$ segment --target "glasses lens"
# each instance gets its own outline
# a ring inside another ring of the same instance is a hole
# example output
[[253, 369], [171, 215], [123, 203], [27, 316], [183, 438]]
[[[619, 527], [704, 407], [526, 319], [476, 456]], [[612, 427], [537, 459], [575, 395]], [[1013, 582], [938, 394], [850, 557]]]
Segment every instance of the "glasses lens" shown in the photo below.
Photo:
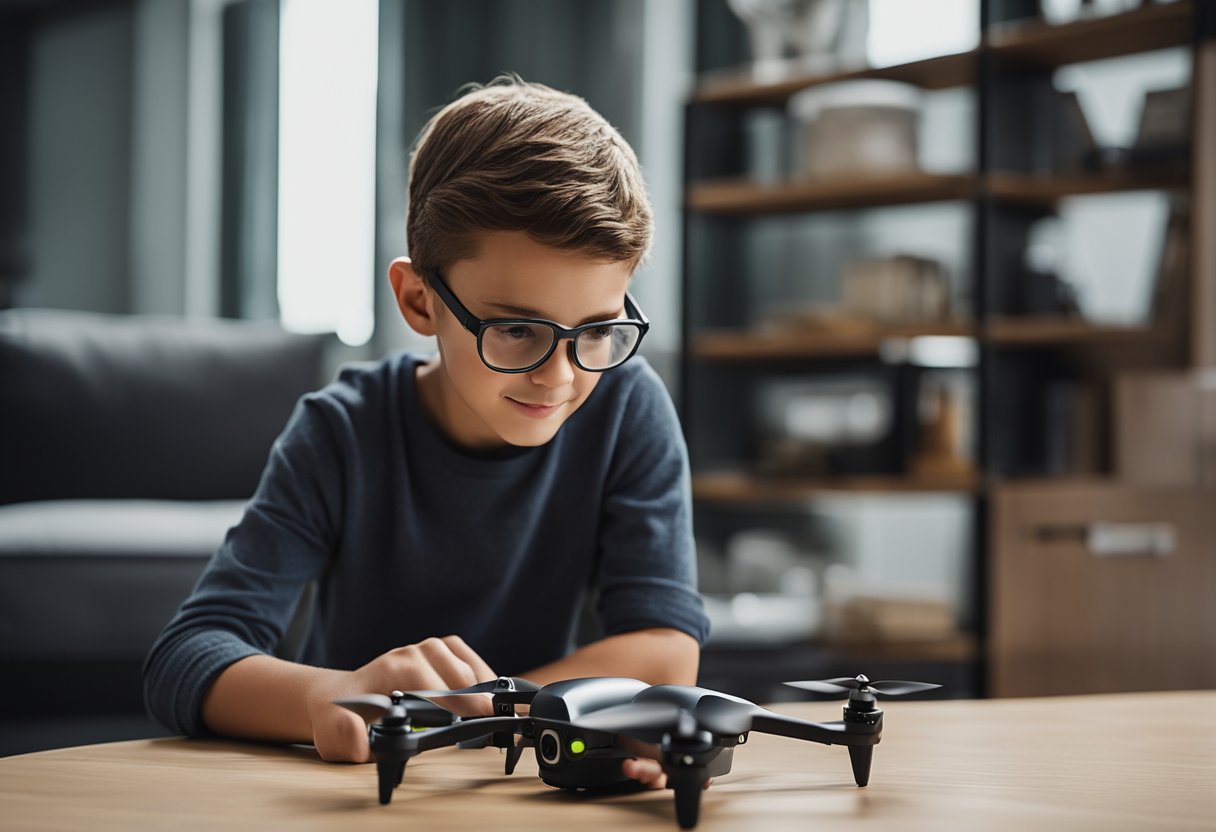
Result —
[[482, 335], [481, 346], [483, 360], [493, 368], [508, 370], [516, 370], [528, 367], [541, 360], [552, 345], [554, 337], [554, 331], [545, 325], [522, 323], [511, 323], [486, 327]]
[[631, 355], [641, 336], [641, 328], [632, 324], [612, 324], [590, 328], [580, 333], [575, 342], [576, 353], [580, 363], [589, 370], [602, 370], [614, 367], [622, 363]]

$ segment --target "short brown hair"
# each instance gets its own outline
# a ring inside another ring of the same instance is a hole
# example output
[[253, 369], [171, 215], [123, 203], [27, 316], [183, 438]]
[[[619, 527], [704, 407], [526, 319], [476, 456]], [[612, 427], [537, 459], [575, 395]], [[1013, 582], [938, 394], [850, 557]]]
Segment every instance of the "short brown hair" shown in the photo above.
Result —
[[523, 231], [540, 244], [610, 262], [629, 261], [635, 269], [646, 256], [652, 239], [652, 214], [636, 156], [618, 132], [582, 98], [506, 74], [456, 99], [433, 116], [419, 135], [409, 166], [407, 240], [410, 256], [420, 274], [444, 267], [456, 260], [476, 256], [476, 233], [484, 231]]

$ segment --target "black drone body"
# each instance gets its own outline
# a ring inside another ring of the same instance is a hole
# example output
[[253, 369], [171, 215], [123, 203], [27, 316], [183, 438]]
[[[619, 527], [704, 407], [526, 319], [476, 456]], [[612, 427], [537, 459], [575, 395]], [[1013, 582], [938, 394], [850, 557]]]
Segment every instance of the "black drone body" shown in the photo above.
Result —
[[[754, 731], [848, 748], [856, 785], [867, 786], [874, 747], [881, 738], [883, 714], [876, 706], [875, 694], [900, 695], [939, 687], [917, 682], [871, 682], [864, 676], [823, 681], [786, 683], [809, 691], [849, 695], [841, 720], [819, 723], [782, 715], [737, 697], [695, 686], [649, 685], [633, 678], [603, 677], [567, 680], [540, 687], [523, 679], [504, 677], [457, 691], [424, 691], [363, 696], [336, 702], [370, 720], [369, 737], [378, 772], [380, 803], [388, 804], [410, 758], [423, 751], [460, 744], [488, 744], [507, 750], [505, 772], [511, 775], [525, 747], [534, 748], [541, 780], [552, 786], [571, 789], [615, 789], [638, 785], [622, 773], [622, 760], [639, 755], [638, 742], [659, 760], [675, 796], [677, 820], [683, 829], [697, 824], [701, 794], [707, 779], [730, 772], [734, 751]], [[460, 719], [430, 702], [426, 697], [491, 693], [495, 716]], [[529, 704], [527, 716], [516, 715], [515, 705]]]

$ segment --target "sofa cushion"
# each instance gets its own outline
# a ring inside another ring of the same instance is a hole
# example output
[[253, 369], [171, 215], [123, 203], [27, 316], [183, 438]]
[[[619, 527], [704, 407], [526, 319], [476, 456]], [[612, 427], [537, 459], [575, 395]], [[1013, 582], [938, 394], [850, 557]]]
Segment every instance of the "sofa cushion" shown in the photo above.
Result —
[[141, 660], [162, 628], [188, 594], [205, 565], [243, 511], [244, 501], [192, 502], [106, 500], [102, 501], [56, 501], [0, 506], [0, 660]]
[[285, 424], [297, 397], [323, 384], [324, 353], [333, 336], [289, 334], [273, 323], [115, 315], [53, 310], [11, 310], [0, 312], [0, 504], [49, 499], [100, 498], [143, 498], [181, 500], [246, 499], [253, 493], [273, 440]]

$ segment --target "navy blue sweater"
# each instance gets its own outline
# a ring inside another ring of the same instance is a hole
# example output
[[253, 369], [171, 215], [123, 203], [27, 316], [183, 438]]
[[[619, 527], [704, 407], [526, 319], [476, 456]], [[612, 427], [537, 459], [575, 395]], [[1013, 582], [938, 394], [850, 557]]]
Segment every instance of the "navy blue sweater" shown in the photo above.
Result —
[[156, 641], [144, 667], [145, 698], [151, 714], [175, 732], [205, 734], [199, 709], [205, 692], [223, 668], [248, 655], [276, 653], [305, 584], [317, 578], [318, 598], [300, 661], [317, 666], [351, 670], [389, 650], [433, 636], [458, 634], [499, 674], [514, 675], [559, 658], [570, 650], [582, 593], [592, 589], [604, 636], [649, 627], [672, 627], [704, 641], [708, 625], [696, 588], [687, 455], [672, 403], [659, 378], [640, 356], [603, 376], [594, 392], [547, 445], [478, 455], [451, 444], [424, 415], [414, 380], [419, 357], [400, 353], [379, 362], [345, 369], [336, 383], [302, 398], [273, 449], [256, 493], [187, 599]]

